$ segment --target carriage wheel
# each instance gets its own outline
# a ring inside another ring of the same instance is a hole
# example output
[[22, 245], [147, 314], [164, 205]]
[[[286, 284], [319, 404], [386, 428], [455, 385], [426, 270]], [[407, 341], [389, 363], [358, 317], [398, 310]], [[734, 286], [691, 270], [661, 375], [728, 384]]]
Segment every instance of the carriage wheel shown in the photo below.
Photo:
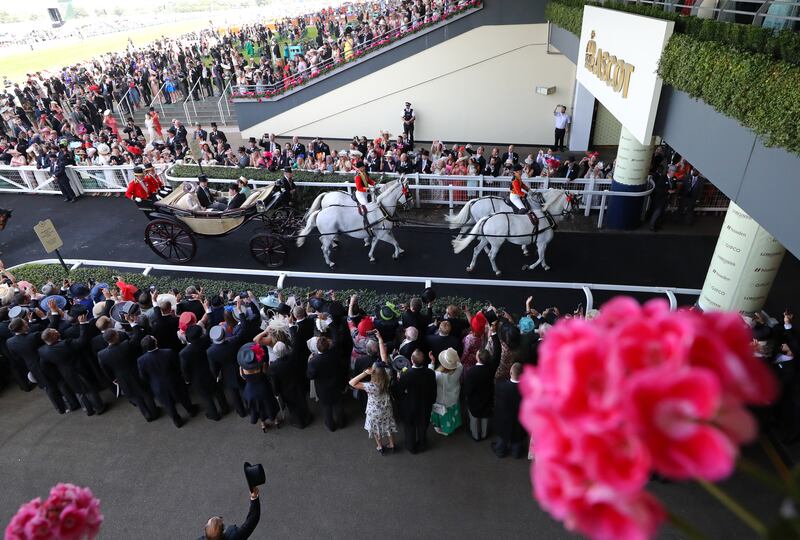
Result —
[[180, 223], [164, 219], [155, 219], [148, 224], [145, 230], [145, 242], [157, 255], [171, 262], [181, 263], [190, 261], [196, 255], [196, 242], [190, 230]]
[[301, 228], [303, 215], [292, 207], [281, 207], [274, 210], [270, 215], [271, 226], [283, 234], [291, 235]]
[[278, 236], [267, 233], [260, 233], [253, 236], [250, 240], [249, 245], [251, 255], [261, 264], [269, 268], [276, 268], [283, 265], [287, 256], [287, 250], [285, 244]]

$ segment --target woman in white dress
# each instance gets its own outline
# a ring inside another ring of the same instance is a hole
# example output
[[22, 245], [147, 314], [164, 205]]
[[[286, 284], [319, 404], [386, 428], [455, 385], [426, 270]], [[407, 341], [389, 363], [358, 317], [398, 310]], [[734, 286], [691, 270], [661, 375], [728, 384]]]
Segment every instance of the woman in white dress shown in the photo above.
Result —
[[145, 124], [147, 132], [148, 143], [152, 145], [156, 140], [156, 132], [155, 132], [153, 120], [150, 114], [145, 114]]

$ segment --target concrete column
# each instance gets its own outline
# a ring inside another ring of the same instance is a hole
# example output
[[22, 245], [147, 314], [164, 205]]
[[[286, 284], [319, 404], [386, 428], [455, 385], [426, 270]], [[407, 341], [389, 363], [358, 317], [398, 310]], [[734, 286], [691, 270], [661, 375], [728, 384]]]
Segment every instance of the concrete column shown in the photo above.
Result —
[[[639, 192], [647, 189], [647, 181], [653, 149], [652, 144], [643, 145], [622, 125], [615, 168], [613, 173], [612, 192]], [[630, 229], [635, 228], [640, 224], [643, 205], [646, 197], [610, 197], [608, 208], [608, 224], [610, 228], [619, 229]]]
[[582, 85], [576, 80], [575, 84], [571, 123], [569, 133], [569, 137], [568, 146], [570, 151], [578, 151], [582, 152], [588, 150], [593, 119], [595, 99], [593, 95]]
[[731, 201], [729, 206], [697, 305], [704, 310], [721, 310], [746, 312], [751, 313], [762, 309], [779, 268], [785, 253], [784, 247], [770, 234], [737, 205]]

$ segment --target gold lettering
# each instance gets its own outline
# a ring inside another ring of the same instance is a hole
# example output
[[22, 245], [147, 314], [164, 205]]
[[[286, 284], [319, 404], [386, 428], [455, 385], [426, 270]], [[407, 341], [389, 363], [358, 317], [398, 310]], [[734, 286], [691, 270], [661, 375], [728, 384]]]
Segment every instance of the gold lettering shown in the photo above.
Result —
[[631, 64], [624, 63], [624, 77], [622, 89], [622, 97], [627, 98], [631, 75], [635, 71], [635, 67]]
[[604, 51], [602, 57], [602, 61], [600, 73], [600, 77], [601, 81], [605, 81], [608, 77], [609, 65], [609, 53], [606, 51]]
[[[585, 67], [590, 70], [593, 68], [595, 60], [596, 46], [596, 42], [591, 38], [587, 43], [586, 49], [585, 62]], [[595, 34], [592, 32], [592, 36]]]
[[609, 65], [606, 80], [606, 84], [609, 86], [613, 86], [614, 82], [614, 78], [618, 70], [618, 63], [617, 58], [614, 54], [609, 57]]

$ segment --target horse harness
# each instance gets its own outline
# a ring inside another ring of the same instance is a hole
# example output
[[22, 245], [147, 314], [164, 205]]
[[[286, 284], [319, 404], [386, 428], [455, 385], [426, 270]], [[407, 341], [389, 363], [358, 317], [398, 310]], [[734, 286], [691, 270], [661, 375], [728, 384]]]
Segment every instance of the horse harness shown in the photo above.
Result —
[[[533, 212], [528, 212], [527, 215], [533, 226], [533, 230], [530, 236], [532, 245], [538, 236], [538, 235], [548, 230], [553, 230], [554, 232], [557, 228], [557, 223], [552, 215], [549, 211], [543, 209], [544, 216], [543, 217], [547, 223], [544, 227], [540, 228], [541, 218], [537, 217]], [[502, 212], [501, 214], [506, 217], [508, 231], [510, 234], [511, 229], [510, 222], [510, 215], [522, 215], [514, 212]], [[484, 229], [486, 222], [485, 220], [481, 226], [480, 236], [486, 236], [484, 233]], [[520, 237], [529, 235], [515, 235]]]

